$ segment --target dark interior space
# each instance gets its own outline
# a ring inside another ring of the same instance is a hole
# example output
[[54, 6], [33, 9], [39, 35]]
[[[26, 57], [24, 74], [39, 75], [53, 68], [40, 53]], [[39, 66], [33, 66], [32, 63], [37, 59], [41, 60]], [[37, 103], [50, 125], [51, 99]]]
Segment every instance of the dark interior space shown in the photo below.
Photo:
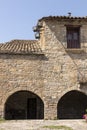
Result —
[[81, 92], [77, 91], [71, 91], [67, 93], [59, 100], [57, 107], [57, 118], [60, 119], [82, 119], [83, 115], [84, 114], [86, 109], [87, 109], [87, 96]]
[[9, 120], [22, 119], [43, 119], [44, 117], [44, 105], [42, 100], [35, 94], [31, 92], [27, 91], [19, 91], [15, 93], [10, 96], [7, 100], [5, 104], [5, 119]]

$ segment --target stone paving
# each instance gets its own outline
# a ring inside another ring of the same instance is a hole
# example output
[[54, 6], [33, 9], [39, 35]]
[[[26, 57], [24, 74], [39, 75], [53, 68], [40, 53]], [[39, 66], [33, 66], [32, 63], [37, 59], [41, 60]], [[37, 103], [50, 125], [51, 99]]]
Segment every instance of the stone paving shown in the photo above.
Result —
[[[70, 127], [74, 130], [87, 130], [87, 124], [85, 120], [15, 120], [11, 121], [0, 121], [0, 130], [57, 130], [57, 129], [43, 128], [45, 126], [58, 126], [62, 125]], [[58, 129], [60, 130], [65, 130], [63, 129]]]

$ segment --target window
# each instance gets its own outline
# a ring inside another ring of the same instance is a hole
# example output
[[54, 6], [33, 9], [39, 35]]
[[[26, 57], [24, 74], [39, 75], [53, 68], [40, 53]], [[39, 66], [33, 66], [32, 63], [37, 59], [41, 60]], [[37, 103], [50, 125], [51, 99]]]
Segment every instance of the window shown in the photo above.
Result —
[[78, 27], [67, 27], [67, 48], [80, 48], [80, 36], [79, 38], [80, 33], [78, 32], [80, 32], [80, 28]]

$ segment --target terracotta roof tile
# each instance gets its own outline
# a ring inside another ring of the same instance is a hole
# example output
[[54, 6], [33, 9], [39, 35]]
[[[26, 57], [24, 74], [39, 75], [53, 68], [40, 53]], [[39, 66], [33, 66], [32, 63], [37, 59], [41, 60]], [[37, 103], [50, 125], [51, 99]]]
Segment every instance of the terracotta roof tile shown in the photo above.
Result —
[[40, 19], [39, 20], [39, 21], [46, 20], [52, 20], [57, 19], [55, 20], [60, 19], [74, 19], [72, 20], [76, 19], [74, 20], [78, 19], [83, 20], [87, 20], [87, 16], [83, 17], [79, 17], [67, 16], [49, 16], [47, 17], [43, 17]]
[[14, 54], [42, 54], [42, 51], [38, 41], [36, 40], [13, 40], [11, 41], [6, 43], [0, 44], [0, 53], [8, 53], [11, 54], [9, 53]]

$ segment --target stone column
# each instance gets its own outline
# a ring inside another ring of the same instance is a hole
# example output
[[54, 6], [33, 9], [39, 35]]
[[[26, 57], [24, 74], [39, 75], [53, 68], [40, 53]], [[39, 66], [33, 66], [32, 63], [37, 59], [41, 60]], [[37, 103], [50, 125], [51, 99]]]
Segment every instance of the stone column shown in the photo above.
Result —
[[4, 109], [1, 105], [0, 107], [0, 118], [4, 119], [2, 118], [4, 118], [4, 112], [5, 114]]
[[44, 119], [51, 120], [49, 119], [54, 119], [52, 120], [57, 119], [57, 105], [54, 98], [53, 100], [52, 97], [49, 97], [48, 101], [47, 99], [44, 105]]

